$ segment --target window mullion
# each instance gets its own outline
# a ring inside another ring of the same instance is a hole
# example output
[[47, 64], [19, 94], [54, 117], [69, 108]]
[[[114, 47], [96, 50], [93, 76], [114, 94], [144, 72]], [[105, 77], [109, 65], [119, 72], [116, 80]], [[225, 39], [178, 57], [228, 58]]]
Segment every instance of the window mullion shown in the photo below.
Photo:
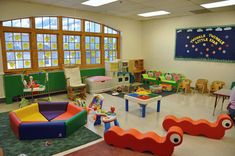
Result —
[[58, 17], [58, 32], [59, 30], [58, 34], [58, 38], [57, 42], [58, 48], [58, 64], [61, 69], [63, 64], [64, 64], [63, 60], [64, 62], [64, 58], [63, 43], [63, 39], [62, 24], [62, 17]]
[[31, 41], [30, 43], [31, 51], [30, 49], [31, 55], [31, 62], [33, 71], [37, 71], [38, 69], [38, 59], [37, 48], [36, 39], [35, 24], [35, 18], [31, 18], [31, 26], [30, 41]]

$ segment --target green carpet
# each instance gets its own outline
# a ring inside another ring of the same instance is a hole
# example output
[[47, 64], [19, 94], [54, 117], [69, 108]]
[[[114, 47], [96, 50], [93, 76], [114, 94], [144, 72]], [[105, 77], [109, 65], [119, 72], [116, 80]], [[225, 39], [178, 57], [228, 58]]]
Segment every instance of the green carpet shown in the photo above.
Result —
[[[100, 136], [91, 131], [85, 127], [82, 127], [79, 129], [74, 133], [68, 137], [67, 138], [51, 139], [30, 140], [26, 140], [22, 141], [17, 139], [11, 129], [9, 125], [8, 113], [0, 113], [0, 148], [3, 148], [4, 155], [7, 156], [17, 156], [20, 154], [25, 154], [28, 156], [47, 156], [61, 152], [75, 147], [80, 146], [98, 139], [101, 138]], [[45, 142], [49, 140], [52, 141], [52, 144], [48, 146], [45, 146]]]

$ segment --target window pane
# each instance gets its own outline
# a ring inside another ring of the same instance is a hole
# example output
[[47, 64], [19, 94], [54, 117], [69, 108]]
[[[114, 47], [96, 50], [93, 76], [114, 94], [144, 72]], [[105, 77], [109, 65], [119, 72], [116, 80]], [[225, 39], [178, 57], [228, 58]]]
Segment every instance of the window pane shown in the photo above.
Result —
[[11, 33], [5, 33], [5, 41], [13, 41], [13, 34]]
[[68, 18], [62, 18], [62, 22], [63, 28], [61, 29], [65, 30], [68, 30]]
[[21, 27], [21, 21], [19, 20], [13, 20], [12, 22], [12, 26], [15, 27]]
[[56, 30], [57, 28], [57, 17], [50, 17], [50, 29], [52, 29]]
[[105, 55], [105, 61], [113, 61], [117, 59], [117, 54], [116, 56], [117, 50], [117, 41], [116, 43], [117, 38], [107, 37], [104, 38], [105, 45], [104, 43]]
[[10, 21], [5, 21], [4, 23], [3, 21], [3, 26], [6, 26], [11, 27], [12, 26], [12, 22]]
[[99, 37], [91, 36], [86, 36], [85, 39], [86, 43], [85, 41], [86, 49], [86, 63], [89, 64], [100, 64], [100, 39]]
[[21, 26], [27, 28], [31, 27], [30, 26], [29, 19], [21, 19]]
[[49, 29], [49, 17], [43, 17], [43, 29]]
[[64, 52], [64, 64], [81, 64], [80, 51], [76, 51], [74, 50], [79, 50], [80, 48], [80, 36], [68, 35], [64, 35], [63, 38], [63, 47], [65, 51]]
[[109, 34], [117, 34], [119, 33], [115, 30], [111, 28], [105, 26], [104, 29], [104, 33]]
[[41, 29], [42, 29], [42, 17], [37, 17], [39, 18], [35, 18], [35, 24], [36, 28]]
[[72, 18], [63, 18], [62, 22], [63, 28], [63, 30], [76, 31], [81, 31], [81, 20]]
[[58, 60], [57, 43], [57, 35], [51, 34], [37, 34], [37, 40], [38, 58], [38, 66], [41, 67], [47, 67], [58, 66]]
[[101, 25], [97, 23], [89, 21], [85, 21], [85, 31], [88, 32], [93, 32], [100, 33], [101, 31]]

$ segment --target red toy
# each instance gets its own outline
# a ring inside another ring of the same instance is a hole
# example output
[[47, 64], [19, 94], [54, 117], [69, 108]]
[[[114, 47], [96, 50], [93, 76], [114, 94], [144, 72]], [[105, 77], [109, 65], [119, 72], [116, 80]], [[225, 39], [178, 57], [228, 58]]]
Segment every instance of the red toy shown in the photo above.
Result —
[[174, 126], [170, 128], [165, 138], [158, 135], [154, 132], [149, 132], [144, 134], [140, 132], [135, 129], [130, 129], [126, 131], [125, 131], [119, 127], [115, 126], [111, 128], [104, 134], [104, 139], [107, 144], [115, 146], [121, 148], [129, 148], [135, 151], [141, 152], [145, 152], [147, 151], [151, 152], [156, 155], [161, 156], [171, 156], [174, 150], [174, 147], [181, 144], [183, 139], [183, 132], [181, 128]]
[[190, 118], [186, 117], [180, 119], [173, 116], [172, 115], [166, 116], [163, 122], [163, 127], [166, 131], [172, 126], [179, 126], [183, 131], [185, 133], [196, 136], [201, 135], [205, 136], [209, 138], [218, 139], [222, 139], [225, 134], [225, 130], [227, 130], [233, 127], [233, 122], [229, 116], [225, 114], [220, 114], [222, 115], [218, 116], [217, 121], [214, 123], [212, 123], [208, 121], [203, 119], [195, 121]]

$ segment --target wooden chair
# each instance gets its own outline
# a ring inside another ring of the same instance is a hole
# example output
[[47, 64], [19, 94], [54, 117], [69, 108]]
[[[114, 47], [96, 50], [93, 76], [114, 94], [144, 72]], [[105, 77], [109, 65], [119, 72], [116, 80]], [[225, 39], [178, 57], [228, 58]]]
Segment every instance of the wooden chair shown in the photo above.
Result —
[[190, 79], [186, 79], [182, 80], [178, 86], [177, 90], [177, 94], [180, 89], [184, 90], [185, 93], [187, 93], [191, 92], [190, 86], [192, 82]]
[[75, 98], [80, 97], [78, 98], [85, 99], [86, 97], [86, 84], [83, 84], [81, 79], [80, 70], [79, 66], [64, 66], [64, 72], [66, 81], [67, 89], [67, 93], [70, 100], [75, 100]]
[[208, 80], [206, 79], [198, 79], [196, 82], [195, 86], [195, 90], [198, 90], [200, 93], [200, 90], [202, 94], [205, 93], [209, 92], [208, 91], [207, 84], [208, 84]]
[[212, 93], [219, 90], [223, 88], [225, 84], [225, 82], [221, 81], [213, 81], [210, 87], [210, 93]]

